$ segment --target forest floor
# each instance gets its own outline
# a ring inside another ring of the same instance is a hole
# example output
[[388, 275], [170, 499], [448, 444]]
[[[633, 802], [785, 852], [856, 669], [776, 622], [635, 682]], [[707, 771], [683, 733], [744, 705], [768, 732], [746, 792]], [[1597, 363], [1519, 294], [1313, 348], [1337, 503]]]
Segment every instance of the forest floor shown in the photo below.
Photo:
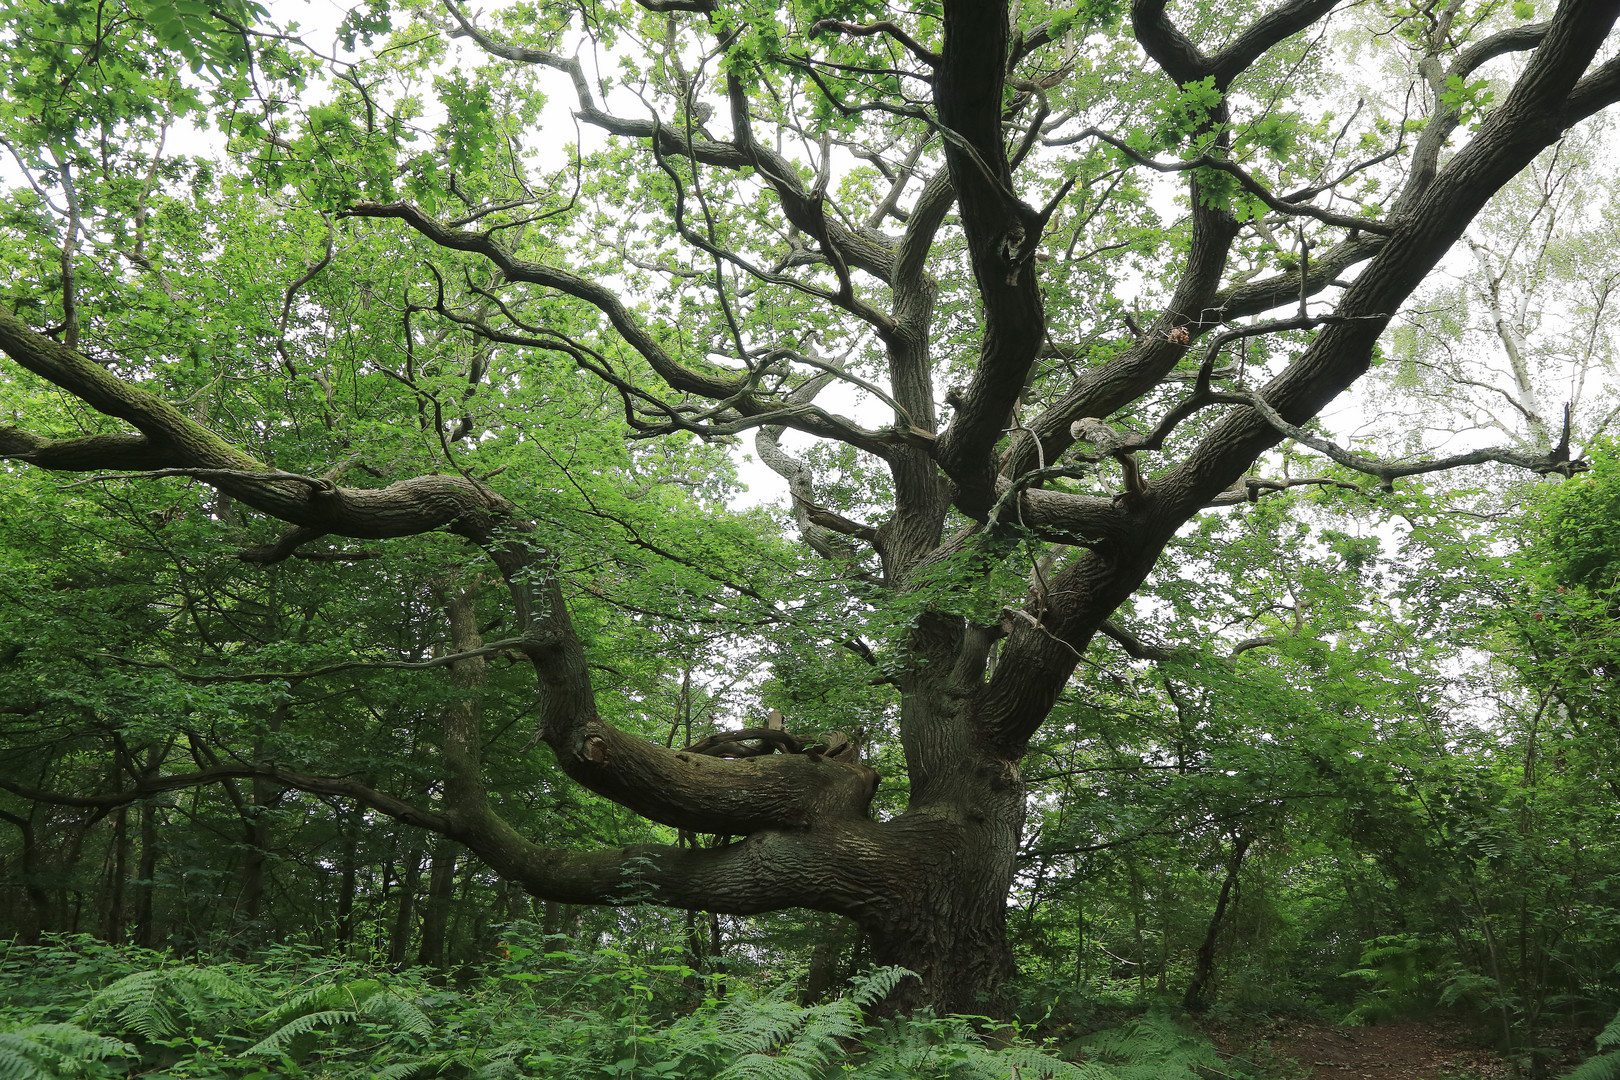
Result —
[[[1314, 1080], [1505, 1080], [1515, 1074], [1509, 1062], [1487, 1045], [1477, 1026], [1451, 1019], [1400, 1019], [1369, 1027], [1282, 1022], [1244, 1040], [1235, 1040], [1232, 1049], [1234, 1064], [1245, 1059], [1263, 1075]], [[1571, 1031], [1567, 1040], [1555, 1038], [1560, 1059], [1550, 1064], [1547, 1075], [1556, 1076], [1581, 1059], [1583, 1046], [1590, 1048], [1587, 1033]]]

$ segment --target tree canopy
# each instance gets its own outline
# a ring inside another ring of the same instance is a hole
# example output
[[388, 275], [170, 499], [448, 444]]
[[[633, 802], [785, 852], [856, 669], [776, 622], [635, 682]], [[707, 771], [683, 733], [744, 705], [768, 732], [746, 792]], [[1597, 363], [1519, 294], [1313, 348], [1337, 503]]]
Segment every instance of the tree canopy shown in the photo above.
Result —
[[[1204, 1006], [1234, 881], [1284, 831], [1321, 857], [1356, 846], [1406, 882], [1425, 868], [1410, 839], [1424, 815], [1449, 845], [1508, 844], [1470, 809], [1502, 785], [1453, 754], [1492, 725], [1532, 715], [1522, 774], [1545, 722], [1587, 763], [1612, 757], [1615, 475], [1602, 438], [1616, 416], [1605, 316], [1615, 281], [1604, 109], [1620, 96], [1613, 0], [1537, 3], [995, 4], [516, 3], [474, 13], [455, 1], [355, 7], [327, 46], [276, 7], [139, 0], [111, 5], [12, 0], [0, 8], [19, 74], [0, 88], [0, 135], [12, 161], [3, 214], [5, 608], [0, 628], [7, 800], [25, 929], [56, 921], [51, 868], [75, 865], [45, 833], [105, 829], [112, 928], [151, 923], [161, 817], [216, 818], [239, 839], [230, 902], [243, 925], [262, 919], [280, 844], [343, 876], [334, 914], [350, 934], [367, 864], [430, 877], [429, 903], [448, 903], [460, 844], [502, 881], [554, 905], [650, 905], [733, 916], [808, 909], [853, 920], [873, 962], [910, 969], [889, 1004], [994, 1011], [1016, 966], [1008, 903], [1036, 930], [1043, 897], [1081, 890], [1099, 852], [1199, 835], [1215, 902], [1184, 999]], [[1518, 833], [1521, 886], [1580, 890], [1585, 869], [1547, 863]], [[1353, 442], [1319, 418], [1357, 384], [1382, 438]], [[739, 502], [748, 451], [787, 495], [782, 507]], [[1140, 898], [1139, 861], [1108, 864]]]

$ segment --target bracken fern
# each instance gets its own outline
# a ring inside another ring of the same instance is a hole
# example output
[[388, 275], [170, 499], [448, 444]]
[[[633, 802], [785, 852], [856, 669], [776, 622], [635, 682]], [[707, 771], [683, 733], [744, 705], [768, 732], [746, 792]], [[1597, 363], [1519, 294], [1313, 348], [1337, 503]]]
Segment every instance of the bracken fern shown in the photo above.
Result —
[[132, 1049], [119, 1040], [89, 1032], [75, 1024], [61, 1023], [42, 1023], [0, 1032], [0, 1080], [68, 1080], [72, 1078], [113, 1075], [95, 1068], [98, 1064], [130, 1055]]
[[[1620, 1050], [1598, 1054], [1565, 1074], [1562, 1080], [1620, 1080]], [[1596, 1038], [1596, 1045], [1601, 1050], [1620, 1046], [1620, 1014], [1617, 1014]]]
[[228, 967], [177, 965], [133, 973], [116, 981], [96, 993], [74, 1018], [76, 1023], [87, 1024], [110, 1019], [122, 1030], [134, 1032], [147, 1042], [156, 1042], [189, 1032], [212, 1034], [238, 1015], [259, 1006], [261, 999], [255, 990], [237, 980]]
[[425, 1037], [433, 1033], [433, 1023], [417, 1004], [389, 992], [377, 979], [325, 984], [300, 994], [264, 1016], [260, 1022], [278, 1025], [275, 1030], [245, 1051], [247, 1055], [279, 1055], [302, 1056], [320, 1032], [349, 1024], [369, 1021], [386, 1026], [394, 1032]]
[[1214, 1047], [1203, 1037], [1180, 1026], [1168, 1016], [1149, 1014], [1112, 1029], [1098, 1033], [1083, 1041], [1082, 1046], [1095, 1062], [1106, 1067], [1108, 1076], [1123, 1080], [1195, 1080], [1201, 1069], [1218, 1069], [1220, 1062]]

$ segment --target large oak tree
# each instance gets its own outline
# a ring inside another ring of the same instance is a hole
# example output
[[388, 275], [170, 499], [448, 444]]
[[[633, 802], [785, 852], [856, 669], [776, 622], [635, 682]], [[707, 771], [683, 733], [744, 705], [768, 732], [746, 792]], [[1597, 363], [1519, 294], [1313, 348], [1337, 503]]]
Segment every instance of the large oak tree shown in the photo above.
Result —
[[[61, 288], [36, 316], [0, 312], [0, 348], [17, 364], [124, 427], [110, 432], [0, 427], [0, 455], [44, 470], [189, 478], [287, 526], [276, 542], [230, 555], [274, 565], [323, 537], [384, 540], [446, 530], [478, 549], [508, 585], [506, 649], [534, 666], [539, 733], [571, 780], [657, 824], [732, 841], [572, 851], [521, 834], [497, 813], [485, 788], [477, 709], [449, 710], [441, 744], [446, 783], [432, 806], [358, 782], [336, 761], [326, 776], [250, 761], [144, 776], [117, 791], [73, 795], [4, 782], [16, 794], [109, 808], [180, 787], [244, 777], [349, 799], [464, 843], [498, 873], [545, 899], [586, 904], [646, 902], [740, 915], [801, 907], [846, 915], [867, 933], [875, 959], [916, 971], [904, 1002], [978, 1012], [1013, 972], [1005, 918], [1028, 801], [1020, 763], [1096, 634], [1109, 633], [1137, 658], [1163, 654], [1109, 619], [1140, 588], [1179, 529], [1205, 510], [1358, 473], [1379, 481], [1488, 461], [1548, 474], [1572, 472], [1568, 428], [1559, 444], [1394, 464], [1338, 447], [1310, 423], [1375, 363], [1381, 334], [1499, 190], [1574, 126], [1620, 97], [1620, 60], [1604, 58], [1620, 2], [1566, 0], [1543, 22], [1525, 5], [1433, 3], [1414, 10], [1303, 0], [1227, 15], [1157, 0], [1051, 9], [958, 0], [920, 8], [803, 3], [778, 16], [726, 0], [643, 0], [634, 14], [531, 5], [484, 19], [447, 0], [403, 36], [466, 45], [490, 60], [475, 76], [446, 76], [438, 146], [409, 157], [397, 142], [411, 111], [377, 66], [341, 66], [339, 102], [319, 118], [237, 121], [235, 145], [272, 184], [302, 160], [306, 193], [342, 217], [414, 232], [458, 261], [415, 290], [413, 313], [494, 349], [558, 353], [617, 398], [628, 438], [729, 440], [751, 432], [759, 458], [787, 481], [799, 537], [839, 572], [858, 605], [899, 612], [889, 641], [834, 640], [896, 696], [892, 736], [874, 715], [867, 740], [898, 739], [909, 786], [904, 810], [879, 820], [861, 738], [759, 728], [672, 749], [625, 730], [602, 710], [554, 547], [518, 485], [470, 473], [403, 476], [351, 487], [341, 458], [323, 476], [284, 471], [223, 439], [189, 412], [95, 359], [95, 315], [76, 306], [77, 213], [56, 252]], [[546, 74], [600, 149], [576, 149], [583, 195], [531, 183], [519, 150], [532, 109], [497, 98]], [[1330, 67], [1387, 30], [1415, 72], [1405, 118], [1378, 104], [1322, 119], [1341, 89]], [[831, 446], [882, 468], [862, 511], [835, 506], [816, 470]], [[467, 595], [447, 591], [458, 685], [476, 690], [484, 645]], [[1266, 455], [1290, 439], [1327, 457], [1323, 476], [1271, 478]], [[835, 384], [857, 389], [893, 415], [868, 427], [815, 402]], [[225, 12], [251, 49], [282, 48], [236, 13]], [[70, 166], [44, 158], [46, 180], [72, 196]], [[431, 416], [447, 443], [469, 434], [455, 417]], [[622, 207], [622, 218], [577, 216], [576, 204]], [[1163, 230], [1141, 224], [1171, 205], [1182, 219]], [[824, 449], [794, 454], [787, 433]], [[601, 71], [627, 61], [615, 88]]]

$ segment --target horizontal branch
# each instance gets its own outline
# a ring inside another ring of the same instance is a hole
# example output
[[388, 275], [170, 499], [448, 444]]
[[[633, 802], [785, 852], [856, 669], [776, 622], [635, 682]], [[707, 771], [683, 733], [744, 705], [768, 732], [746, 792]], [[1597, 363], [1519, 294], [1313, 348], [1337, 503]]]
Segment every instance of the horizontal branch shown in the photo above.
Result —
[[406, 824], [446, 834], [453, 828], [445, 815], [429, 812], [350, 778], [314, 776], [271, 765], [232, 764], [215, 766], [195, 772], [142, 777], [131, 787], [117, 791], [90, 795], [72, 795], [25, 786], [0, 776], [0, 788], [30, 801], [97, 810], [99, 815], [137, 802], [146, 801], [168, 792], [200, 787], [235, 779], [257, 778], [273, 781], [287, 787], [316, 794], [350, 798]]
[[308, 485], [313, 491], [330, 494], [337, 491], [336, 485], [329, 480], [274, 469], [254, 470], [179, 467], [169, 467], [136, 472], [121, 472], [96, 474], [62, 486], [64, 490], [92, 483], [134, 479], [155, 479], [179, 477], [198, 479], [206, 481], [223, 480], [248, 481], [288, 481]]
[[[904, 872], [905, 840], [875, 822], [855, 820], [821, 830], [768, 833], [717, 848], [681, 848], [665, 845], [634, 845], [587, 852], [543, 847], [524, 838], [486, 806], [465, 811], [432, 813], [350, 778], [309, 775], [274, 765], [235, 764], [214, 766], [194, 772], [141, 778], [128, 789], [90, 795], [76, 795], [27, 787], [0, 776], [0, 789], [32, 801], [94, 811], [97, 816], [168, 793], [239, 779], [257, 778], [311, 794], [350, 799], [410, 826], [426, 829], [462, 842], [498, 872], [540, 898], [569, 903], [619, 905], [646, 902], [738, 914], [753, 914], [798, 906], [852, 914]], [[827, 874], [824, 868], [859, 863], [854, 874]], [[702, 758], [718, 767], [755, 764]], [[805, 755], [791, 760], [811, 763]]]
[[1541, 455], [1532, 455], [1504, 447], [1487, 448], [1442, 458], [1410, 463], [1391, 462], [1352, 452], [1323, 437], [1315, 435], [1289, 423], [1256, 392], [1248, 391], [1219, 395], [1225, 400], [1247, 404], [1278, 432], [1325, 455], [1343, 467], [1379, 478], [1382, 490], [1392, 491], [1395, 479], [1493, 462], [1525, 469], [1540, 475], [1555, 473], [1566, 476], [1589, 470], [1589, 464], [1582, 460], [1571, 460], [1569, 454], [1569, 413], [1566, 407], [1564, 438], [1560, 445]]
[[522, 638], [512, 638], [488, 644], [478, 649], [440, 656], [426, 661], [347, 661], [306, 670], [275, 672], [257, 672], [233, 674], [210, 674], [186, 670], [167, 662], [138, 660], [107, 653], [97, 653], [93, 656], [128, 666], [167, 671], [186, 681], [201, 684], [269, 682], [297, 682], [352, 670], [431, 670], [467, 660], [497, 655], [518, 649], [526, 640]]
[[1090, 137], [1105, 142], [1138, 164], [1161, 173], [1178, 173], [1204, 168], [1214, 169], [1232, 175], [1244, 190], [1262, 201], [1273, 211], [1289, 216], [1306, 216], [1330, 225], [1386, 236], [1393, 234], [1395, 226], [1377, 220], [1336, 213], [1306, 202], [1293, 202], [1274, 193], [1234, 160], [1207, 154], [1172, 162], [1162, 162], [1138, 151], [1122, 139], [1106, 131], [1090, 127], [1065, 140], [1071, 142]]
[[134, 470], [148, 470], [160, 468], [172, 462], [173, 455], [143, 435], [124, 433], [99, 434], [63, 439], [49, 439], [33, 435], [13, 426], [0, 426], [0, 457], [25, 462], [55, 471], [83, 471], [89, 469], [119, 468]]
[[[1189, 649], [1169, 649], [1147, 642], [1112, 620], [1103, 620], [1099, 628], [1101, 632], [1119, 644], [1126, 653], [1134, 659], [1157, 662], [1166, 662], [1192, 655]], [[1223, 660], [1229, 664], [1242, 654], [1256, 649], [1280, 644], [1283, 639], [1275, 636], [1263, 636], [1244, 640], [1234, 646]]]
[[1255, 502], [1263, 495], [1273, 494], [1299, 487], [1334, 487], [1365, 495], [1367, 489], [1344, 480], [1328, 477], [1312, 477], [1273, 479], [1248, 476], [1242, 478], [1231, 487], [1207, 503], [1205, 508], [1215, 508]]
[[1388, 242], [1383, 235], [1363, 234], [1350, 237], [1311, 256], [1307, 263], [1294, 270], [1234, 286], [1217, 295], [1210, 308], [1226, 321], [1257, 315], [1297, 300], [1303, 294], [1308, 297], [1317, 295], [1338, 281], [1349, 268], [1374, 257]]
[[880, 34], [891, 38], [902, 46], [916, 58], [932, 67], [937, 67], [941, 61], [940, 55], [920, 44], [903, 29], [891, 21], [884, 20], [868, 24], [855, 24], [831, 18], [820, 19], [810, 27], [807, 36], [812, 38], [826, 31], [834, 31], [851, 36], [871, 36]]
[[805, 512], [812, 523], [853, 538], [870, 543], [876, 543], [878, 530], [874, 527], [854, 521], [818, 505], [805, 505]]
[[1015, 524], [1039, 538], [1077, 546], [1126, 542], [1135, 530], [1130, 516], [1117, 499], [1049, 490], [1036, 486], [1054, 479], [1082, 477], [1086, 472], [1084, 465], [1060, 464], [1030, 471], [1013, 480], [998, 479], [997, 500], [986, 517], [991, 527]]

